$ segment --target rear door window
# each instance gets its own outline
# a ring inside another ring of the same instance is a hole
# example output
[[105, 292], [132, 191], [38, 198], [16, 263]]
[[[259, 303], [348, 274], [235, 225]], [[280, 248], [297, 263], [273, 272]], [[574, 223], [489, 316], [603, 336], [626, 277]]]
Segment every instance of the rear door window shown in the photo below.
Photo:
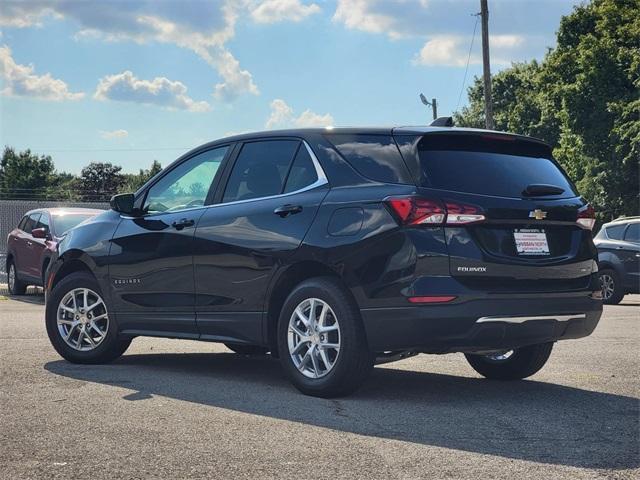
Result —
[[358, 173], [365, 177], [378, 182], [387, 183], [412, 184], [414, 183], [395, 142], [391, 135], [339, 134], [325, 136], [335, 147], [338, 151]]
[[419, 142], [418, 151], [421, 168], [421, 185], [428, 187], [452, 191], [500, 197], [521, 198], [526, 187], [532, 185], [550, 185], [564, 189], [563, 193], [551, 196], [555, 198], [571, 198], [577, 195], [574, 187], [559, 166], [552, 160], [550, 150], [545, 146], [530, 142], [515, 140], [496, 140], [480, 136], [476, 138], [453, 135], [427, 135]]
[[288, 175], [285, 186], [284, 193], [289, 193], [297, 191], [309, 186], [318, 180], [318, 176], [316, 171], [315, 166], [307, 149], [304, 145], [301, 145], [297, 153]]
[[284, 183], [300, 143], [296, 140], [270, 140], [245, 143], [242, 148], [235, 163], [224, 192], [223, 199], [224, 203], [272, 196], [282, 194], [284, 187]]
[[611, 226], [606, 228], [607, 237], [610, 239], [615, 240], [622, 240], [623, 238], [624, 231], [626, 226], [624, 225], [617, 225], [615, 226]]

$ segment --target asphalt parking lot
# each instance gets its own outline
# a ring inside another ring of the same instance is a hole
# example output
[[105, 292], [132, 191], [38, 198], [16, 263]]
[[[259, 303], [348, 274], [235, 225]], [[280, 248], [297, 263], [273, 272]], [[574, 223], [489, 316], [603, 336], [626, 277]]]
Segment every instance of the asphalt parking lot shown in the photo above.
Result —
[[0, 300], [0, 477], [10, 479], [33, 478], [212, 478], [503, 478], [637, 478], [640, 474], [640, 377], [640, 296], [627, 296], [622, 305], [607, 307], [601, 323], [590, 338], [558, 343], [547, 366], [529, 381], [506, 383], [480, 379], [460, 355], [420, 356], [376, 368], [363, 389], [346, 399], [326, 400], [302, 396], [285, 380], [277, 361], [266, 358], [239, 356], [216, 344], [160, 339], [136, 338], [126, 355], [111, 365], [81, 366], [64, 362], [49, 345], [44, 328], [42, 296], [29, 296]]

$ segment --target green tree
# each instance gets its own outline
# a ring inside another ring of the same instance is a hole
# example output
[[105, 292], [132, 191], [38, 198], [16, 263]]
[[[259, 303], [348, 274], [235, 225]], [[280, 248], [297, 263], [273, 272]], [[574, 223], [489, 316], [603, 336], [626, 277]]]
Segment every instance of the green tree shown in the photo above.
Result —
[[44, 198], [50, 185], [55, 171], [53, 162], [50, 156], [33, 154], [29, 149], [18, 153], [12, 147], [5, 147], [0, 164], [0, 198]]
[[[539, 137], [551, 144], [554, 149], [554, 155], [574, 180], [583, 195], [595, 206], [602, 221], [622, 215], [633, 215], [639, 212], [638, 184], [640, 151], [640, 22], [638, 15], [639, 0], [595, 0], [574, 8], [572, 13], [562, 18], [557, 36], [557, 46], [549, 51], [542, 62], [515, 64], [493, 76], [494, 111], [496, 128]], [[482, 81], [476, 78], [469, 90], [469, 105], [454, 115], [457, 125], [478, 127], [484, 125]]]
[[125, 180], [124, 175], [120, 173], [123, 167], [114, 165], [110, 163], [96, 162], [92, 162], [82, 169], [78, 184], [81, 198], [86, 201], [108, 201], [110, 197], [118, 192]]
[[155, 159], [149, 169], [140, 169], [138, 174], [125, 174], [125, 180], [120, 189], [120, 193], [133, 192], [137, 191], [141, 187], [150, 179], [162, 170], [162, 165]]

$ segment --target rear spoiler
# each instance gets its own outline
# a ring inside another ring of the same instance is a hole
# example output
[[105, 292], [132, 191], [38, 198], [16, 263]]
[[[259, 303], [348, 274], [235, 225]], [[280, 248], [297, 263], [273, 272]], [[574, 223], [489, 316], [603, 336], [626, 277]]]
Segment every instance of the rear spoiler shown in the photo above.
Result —
[[432, 121], [429, 126], [436, 127], [453, 127], [454, 125], [453, 118], [449, 116], [447, 117], [439, 117]]

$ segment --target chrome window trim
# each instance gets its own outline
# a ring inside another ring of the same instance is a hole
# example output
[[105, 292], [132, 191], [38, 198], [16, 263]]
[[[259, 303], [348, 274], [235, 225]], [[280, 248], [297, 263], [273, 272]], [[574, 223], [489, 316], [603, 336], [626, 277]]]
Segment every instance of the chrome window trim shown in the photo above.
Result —
[[498, 322], [520, 324], [530, 321], [545, 320], [554, 320], [558, 322], [565, 322], [571, 320], [583, 319], [587, 317], [585, 313], [578, 313], [576, 314], [562, 314], [554, 315], [532, 316], [505, 316], [483, 317], [477, 319], [475, 323]]
[[310, 156], [314, 165], [318, 179], [304, 188], [291, 192], [268, 196], [228, 202], [222, 202], [214, 204], [200, 206], [177, 210], [169, 210], [162, 212], [153, 213], [137, 217], [127, 216], [121, 215], [121, 217], [129, 219], [155, 217], [155, 216], [192, 211], [216, 207], [241, 204], [258, 201], [274, 199], [299, 194], [328, 184], [329, 183], [326, 175], [315, 154], [306, 141], [302, 138], [302, 142]]

